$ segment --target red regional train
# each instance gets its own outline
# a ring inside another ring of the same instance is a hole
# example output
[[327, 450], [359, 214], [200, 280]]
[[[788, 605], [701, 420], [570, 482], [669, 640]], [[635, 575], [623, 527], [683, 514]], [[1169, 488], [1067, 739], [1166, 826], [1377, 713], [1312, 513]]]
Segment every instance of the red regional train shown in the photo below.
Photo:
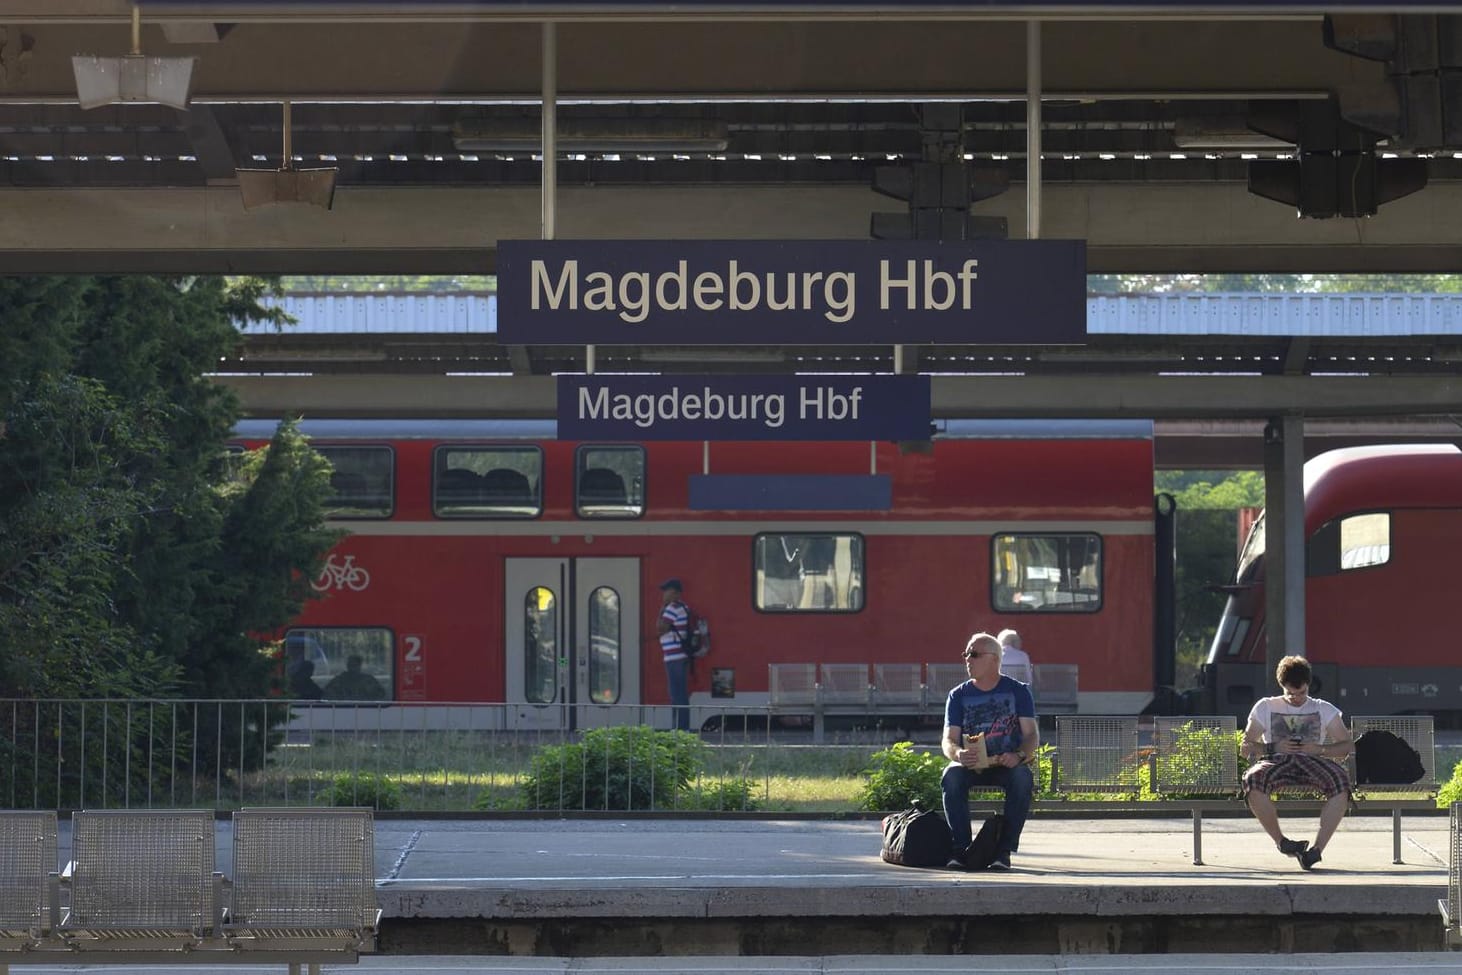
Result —
[[[1451, 567], [1462, 546], [1462, 450], [1452, 444], [1355, 447], [1330, 451], [1311, 459], [1304, 467], [1306, 562], [1306, 653], [1316, 673], [1314, 692], [1353, 714], [1424, 713], [1456, 726], [1462, 713], [1462, 663], [1456, 618], [1449, 613], [1459, 598]], [[1203, 710], [1244, 715], [1257, 695], [1276, 693], [1272, 675], [1266, 673], [1264, 525], [1262, 519], [1253, 527], [1241, 556], [1235, 582], [1204, 668]]]
[[[300, 428], [334, 465], [330, 518], [348, 531], [313, 584], [320, 593], [285, 635], [287, 661], [309, 660], [324, 696], [352, 659], [385, 701], [502, 703], [511, 728], [550, 728], [611, 723], [613, 709], [642, 704], [651, 723], [668, 725], [671, 715], [656, 628], [661, 580], [679, 577], [692, 610], [709, 621], [712, 647], [692, 678], [692, 715], [699, 725], [734, 709], [767, 705], [771, 664], [955, 665], [971, 631], [1016, 628], [1034, 662], [1077, 665], [1081, 711], [1138, 714], [1170, 678], [1171, 647], [1154, 647], [1155, 619], [1171, 619], [1171, 573], [1158, 563], [1156, 539], [1171, 531], [1172, 508], [1154, 501], [1152, 423], [1144, 421], [942, 421], [928, 443], [775, 443], [721, 442], [574, 443], [556, 440], [552, 421], [306, 421]], [[242, 446], [258, 446], [273, 433], [273, 421], [243, 421], [237, 435]]]

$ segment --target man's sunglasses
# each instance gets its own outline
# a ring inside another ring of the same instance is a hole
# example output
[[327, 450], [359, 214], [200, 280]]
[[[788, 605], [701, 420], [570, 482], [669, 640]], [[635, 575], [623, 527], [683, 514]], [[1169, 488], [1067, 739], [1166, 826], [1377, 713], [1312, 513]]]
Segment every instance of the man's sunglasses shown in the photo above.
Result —
[[966, 651], [963, 655], [964, 659], [969, 659], [980, 656], [992, 656], [996, 655], [996, 651]]

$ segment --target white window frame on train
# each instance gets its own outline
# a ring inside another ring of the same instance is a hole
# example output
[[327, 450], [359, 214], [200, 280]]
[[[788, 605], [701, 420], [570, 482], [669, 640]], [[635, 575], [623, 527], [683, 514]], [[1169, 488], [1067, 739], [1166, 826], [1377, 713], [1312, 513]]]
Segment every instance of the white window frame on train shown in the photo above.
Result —
[[1314, 532], [1309, 541], [1306, 562], [1308, 576], [1324, 576], [1379, 567], [1391, 561], [1392, 515], [1390, 511], [1353, 512], [1327, 522]]
[[[539, 446], [492, 444], [452, 444], [436, 446], [433, 457], [432, 498], [434, 515], [441, 518], [506, 519], [521, 520], [538, 518], [543, 513], [543, 452]], [[460, 476], [473, 475], [479, 480], [466, 488], [444, 484], [454, 471], [465, 472]]]
[[[997, 534], [991, 537], [991, 604], [994, 611], [1012, 613], [1096, 613], [1103, 606], [1103, 539], [1099, 534], [1088, 532], [1044, 533], [1010, 532]], [[1083, 551], [1094, 554], [1094, 562], [1083, 558], [1081, 567], [1072, 566], [1070, 557], [1072, 544], [1081, 539]]]
[[[803, 532], [799, 533], [760, 533], [753, 538], [753, 605], [757, 611], [768, 613], [856, 613], [864, 610], [866, 593], [865, 539], [861, 534], [842, 532]], [[831, 550], [823, 543], [831, 542]]]
[[[330, 627], [293, 627], [286, 630], [282, 643], [284, 658], [284, 672], [287, 680], [300, 659], [308, 659], [315, 666], [311, 678], [324, 692], [331, 679], [346, 671], [346, 661], [352, 655], [359, 654], [362, 658], [362, 671], [375, 677], [386, 693], [379, 703], [391, 703], [395, 697], [395, 632], [387, 627]], [[300, 643], [298, 649], [291, 646], [292, 641]], [[327, 695], [322, 700], [333, 700]]]
[[332, 519], [388, 519], [394, 512], [395, 480], [395, 453], [392, 447], [385, 445], [355, 444], [313, 444], [313, 448], [332, 464], [331, 485], [333, 493], [325, 504], [325, 517]]
[[579, 446], [575, 453], [575, 510], [579, 517], [589, 519], [637, 519], [644, 515], [646, 459], [644, 447], [639, 445], [596, 444]]

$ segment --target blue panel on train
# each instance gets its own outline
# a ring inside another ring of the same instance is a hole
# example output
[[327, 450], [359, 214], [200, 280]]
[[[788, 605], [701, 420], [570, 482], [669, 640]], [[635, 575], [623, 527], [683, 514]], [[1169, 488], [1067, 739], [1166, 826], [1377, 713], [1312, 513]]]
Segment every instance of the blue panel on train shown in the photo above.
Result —
[[692, 475], [689, 484], [689, 507], [693, 510], [750, 511], [885, 511], [891, 509], [891, 479], [886, 475], [815, 475]]

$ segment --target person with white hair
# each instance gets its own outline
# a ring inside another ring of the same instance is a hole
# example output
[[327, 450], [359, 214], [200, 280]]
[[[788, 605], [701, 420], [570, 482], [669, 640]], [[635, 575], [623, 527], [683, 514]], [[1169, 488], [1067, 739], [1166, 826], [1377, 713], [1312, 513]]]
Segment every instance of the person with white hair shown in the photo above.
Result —
[[1002, 647], [1001, 673], [1028, 685], [1032, 683], [1033, 673], [1030, 658], [1023, 649], [1021, 637], [1016, 630], [1007, 628], [996, 635]]

